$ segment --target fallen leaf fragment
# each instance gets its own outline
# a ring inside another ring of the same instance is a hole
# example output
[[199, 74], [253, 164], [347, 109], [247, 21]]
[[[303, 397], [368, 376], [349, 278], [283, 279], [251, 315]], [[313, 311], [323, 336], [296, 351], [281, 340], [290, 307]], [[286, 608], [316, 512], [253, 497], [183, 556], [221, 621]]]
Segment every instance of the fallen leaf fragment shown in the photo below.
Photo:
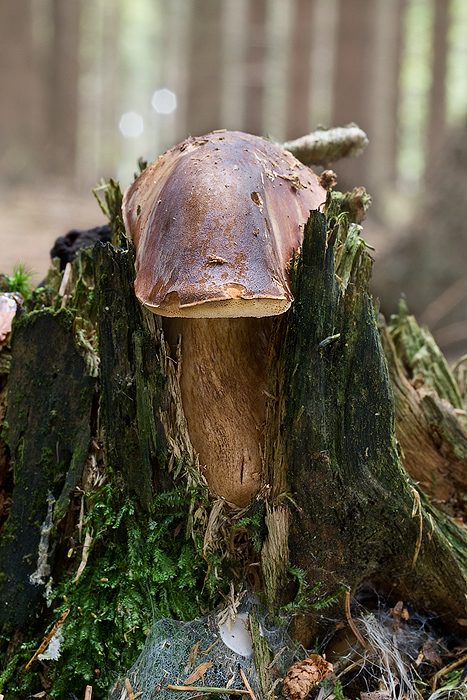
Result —
[[208, 669], [214, 666], [215, 664], [211, 662], [204, 662], [200, 664], [184, 682], [184, 685], [188, 686], [191, 685], [197, 681], [202, 678], [204, 683], [204, 675]]
[[333, 666], [325, 658], [315, 654], [312, 654], [306, 659], [291, 666], [287, 672], [283, 682], [283, 694], [291, 700], [301, 700], [307, 695], [311, 688], [323, 680], [333, 670]]

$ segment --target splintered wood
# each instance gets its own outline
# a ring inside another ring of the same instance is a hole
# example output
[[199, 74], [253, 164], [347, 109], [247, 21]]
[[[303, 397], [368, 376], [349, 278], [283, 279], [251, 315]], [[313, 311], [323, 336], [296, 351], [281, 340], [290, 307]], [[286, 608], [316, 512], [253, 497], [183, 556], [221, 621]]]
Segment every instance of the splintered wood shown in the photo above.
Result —
[[323, 680], [333, 670], [333, 666], [325, 658], [315, 654], [312, 654], [306, 659], [291, 666], [287, 672], [283, 682], [283, 694], [291, 700], [302, 700], [309, 692], [311, 688]]

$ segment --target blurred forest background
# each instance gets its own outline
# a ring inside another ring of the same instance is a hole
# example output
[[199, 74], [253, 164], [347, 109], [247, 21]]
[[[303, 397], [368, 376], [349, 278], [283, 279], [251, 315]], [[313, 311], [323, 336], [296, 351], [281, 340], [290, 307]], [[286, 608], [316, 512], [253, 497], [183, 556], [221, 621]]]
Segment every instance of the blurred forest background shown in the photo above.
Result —
[[366, 131], [371, 142], [362, 158], [335, 164], [339, 190], [364, 185], [373, 197], [373, 206], [362, 236], [377, 248], [374, 289], [386, 314], [395, 310], [401, 293], [405, 293], [410, 307], [433, 331], [442, 348], [454, 358], [467, 348], [467, 0], [0, 0], [0, 270], [10, 272], [19, 259], [35, 271], [37, 283], [47, 270], [49, 251], [55, 238], [71, 228], [87, 228], [104, 222], [90, 189], [102, 178], [120, 178], [122, 188], [131, 182], [139, 155], [150, 161], [189, 134], [199, 135], [218, 128], [242, 130], [284, 141], [314, 130], [317, 125], [334, 126], [355, 122]]

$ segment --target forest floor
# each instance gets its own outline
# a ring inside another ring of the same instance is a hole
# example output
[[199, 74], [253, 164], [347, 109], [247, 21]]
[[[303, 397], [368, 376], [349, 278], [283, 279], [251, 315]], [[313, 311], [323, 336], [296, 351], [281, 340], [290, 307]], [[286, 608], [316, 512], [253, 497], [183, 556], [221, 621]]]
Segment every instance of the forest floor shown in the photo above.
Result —
[[56, 238], [64, 235], [73, 228], [84, 229], [107, 223], [92, 193], [78, 194], [67, 189], [49, 185], [40, 188], [2, 190], [0, 194], [0, 272], [11, 274], [15, 265], [21, 260], [33, 274], [32, 281], [36, 285], [44, 278], [50, 263], [50, 251]]

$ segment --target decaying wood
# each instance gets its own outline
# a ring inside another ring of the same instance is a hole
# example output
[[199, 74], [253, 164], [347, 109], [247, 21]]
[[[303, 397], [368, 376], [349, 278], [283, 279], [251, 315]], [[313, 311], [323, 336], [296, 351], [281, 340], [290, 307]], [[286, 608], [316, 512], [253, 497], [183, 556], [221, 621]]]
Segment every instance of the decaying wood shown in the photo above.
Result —
[[301, 138], [283, 143], [282, 147], [289, 151], [306, 165], [325, 165], [335, 162], [345, 157], [358, 157], [368, 145], [368, 139], [364, 131], [353, 123], [345, 127], [317, 130]]
[[[395, 441], [392, 391], [368, 288], [371, 266], [362, 242], [354, 239], [351, 226], [343, 240], [344, 227], [327, 233], [324, 215], [312, 212], [297, 268], [292, 276], [295, 301], [280, 343], [276, 343], [274, 367], [269, 393], [278, 398], [269, 409], [277, 413], [270, 426], [281, 424], [281, 433], [269, 441], [266, 461], [270, 468], [270, 483], [281, 483], [282, 498], [276, 491], [275, 498], [290, 510], [289, 551], [292, 565], [306, 571], [310, 586], [321, 581], [323, 595], [337, 592], [344, 582], [353, 591], [364, 579], [423, 608], [431, 605], [455, 625], [455, 618], [464, 618], [466, 575], [463, 563], [446, 540], [446, 531], [422, 509], [423, 533], [420, 545], [420, 518], [413, 518], [414, 493], [400, 462]], [[304, 615], [308, 634], [313, 634], [318, 616], [311, 613]], [[465, 532], [453, 526], [449, 536], [465, 543]], [[277, 590], [268, 591], [272, 605], [277, 605]], [[411, 566], [418, 547], [419, 551], [414, 571]], [[291, 496], [289, 502], [284, 496], [288, 489]]]
[[430, 384], [427, 374], [408, 372], [408, 367], [404, 366], [385, 323], [381, 319], [380, 326], [381, 338], [390, 374], [394, 394], [396, 435], [401, 448], [403, 464], [409, 475], [417, 482], [426, 494], [443, 502], [459, 498], [467, 490], [467, 431], [462, 417], [456, 412], [462, 400], [450, 391], [450, 397], [455, 403], [454, 405], [445, 398], [440, 398], [439, 393]]
[[[189, 538], [197, 527], [200, 559], [220, 550], [219, 558], [235, 563], [242, 579], [252, 561], [258, 571], [256, 582], [267, 595], [271, 616], [294, 599], [297, 586], [290, 570], [298, 572], [317, 600], [294, 618], [293, 634], [307, 646], [343, 616], [342, 595], [369, 583], [392, 598], [436, 613], [438, 620], [456, 629], [467, 619], [467, 534], [452, 517], [436, 508], [437, 501], [464, 495], [467, 442], [460, 391], [438, 360], [422, 365], [418, 351], [408, 357], [383, 323], [378, 327], [368, 287], [372, 264], [359, 233], [368, 198], [361, 189], [353, 195], [329, 195], [325, 214], [312, 212], [300, 255], [291, 261], [290, 274], [295, 301], [290, 311], [273, 321], [268, 354], [263, 482], [257, 497], [242, 515], [254, 522], [261, 540], [253, 562], [250, 542], [239, 548], [235, 542], [234, 517], [224, 500], [209, 496], [186, 513], [186, 531]], [[133, 292], [134, 267], [132, 245], [118, 245], [118, 236], [112, 245], [100, 246], [72, 265], [68, 282], [66, 308], [25, 312], [14, 330], [6, 437], [15, 471], [12, 506], [4, 527], [11, 528], [0, 544], [1, 598], [0, 619], [3, 629], [20, 628], [36, 617], [53, 560], [48, 554], [59, 535], [51, 526], [52, 511], [64, 515], [84, 467], [96, 449], [91, 439], [98, 415], [101, 445], [116, 499], [133, 498], [143, 513], [150, 513], [155, 494], [174, 489], [174, 474], [183, 475], [182, 488], [207, 487], [187, 431], [182, 405], [180, 345], [171, 338], [172, 358], [160, 322], [142, 310]], [[260, 688], [265, 695], [272, 686], [271, 655], [254, 614], [250, 618]], [[84, 482], [74, 503], [77, 533], [84, 529]], [[81, 585], [98, 551], [83, 547]], [[34, 489], [38, 503], [33, 524], [26, 516], [28, 489]], [[318, 604], [335, 600], [335, 606], [321, 615]], [[93, 296], [83, 293], [91, 275], [95, 281]], [[232, 579], [231, 596], [237, 608], [240, 593]], [[193, 687], [196, 692], [224, 692], [228, 690]], [[40, 586], [30, 583], [33, 573]], [[0, 361], [10, 350], [3, 347]], [[2, 397], [0, 418], [5, 417]]]
[[0, 625], [24, 625], [35, 611], [42, 598], [50, 575], [53, 558], [52, 514], [58, 520], [65, 514], [69, 506], [71, 494], [78, 480], [87, 457], [90, 438], [90, 421], [95, 379], [87, 375], [85, 362], [76, 349], [73, 333], [73, 316], [65, 309], [56, 312], [52, 309], [45, 309], [19, 319], [12, 343], [12, 361], [9, 379], [9, 397], [4, 429], [15, 471], [14, 495], [10, 513], [0, 540], [0, 570], [3, 574], [0, 586]]

